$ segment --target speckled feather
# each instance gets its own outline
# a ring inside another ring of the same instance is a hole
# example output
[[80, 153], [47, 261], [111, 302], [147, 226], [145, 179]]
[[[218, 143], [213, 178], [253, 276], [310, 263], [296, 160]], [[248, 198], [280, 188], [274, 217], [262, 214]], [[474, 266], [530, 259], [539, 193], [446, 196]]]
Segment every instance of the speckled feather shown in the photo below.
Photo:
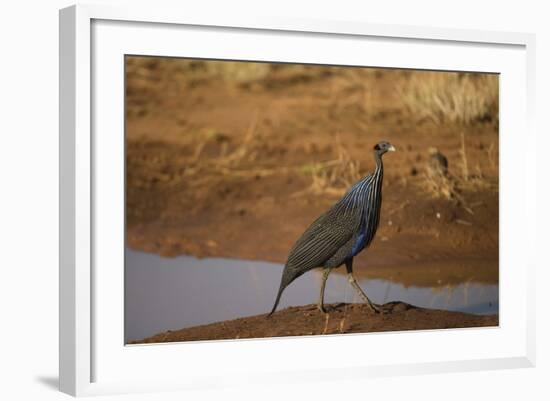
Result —
[[330, 209], [313, 222], [298, 240], [291, 250], [285, 268], [285, 274], [291, 280], [314, 268], [321, 267], [331, 268], [342, 265], [346, 259], [354, 256], [371, 243], [378, 227], [381, 201], [382, 168], [381, 164], [374, 173], [365, 177], [352, 187], [348, 193]]

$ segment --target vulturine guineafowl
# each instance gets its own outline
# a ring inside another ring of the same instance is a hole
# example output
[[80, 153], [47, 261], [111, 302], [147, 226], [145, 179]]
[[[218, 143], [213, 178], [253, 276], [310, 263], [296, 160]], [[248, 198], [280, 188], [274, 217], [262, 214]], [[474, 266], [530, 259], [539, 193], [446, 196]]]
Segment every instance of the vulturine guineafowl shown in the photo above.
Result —
[[277, 307], [284, 289], [297, 278], [311, 269], [318, 268], [324, 268], [318, 305], [321, 312], [326, 313], [323, 305], [325, 284], [331, 270], [345, 264], [349, 282], [373, 311], [380, 312], [379, 308], [373, 304], [358, 284], [353, 274], [353, 258], [371, 243], [379, 225], [382, 195], [383, 168], [382, 155], [389, 151], [395, 151], [394, 146], [385, 140], [374, 146], [374, 157], [376, 164], [374, 172], [364, 177], [354, 185], [338, 202], [311, 224], [297, 241], [291, 250], [283, 271], [280, 285], [273, 308], [269, 315], [273, 314]]

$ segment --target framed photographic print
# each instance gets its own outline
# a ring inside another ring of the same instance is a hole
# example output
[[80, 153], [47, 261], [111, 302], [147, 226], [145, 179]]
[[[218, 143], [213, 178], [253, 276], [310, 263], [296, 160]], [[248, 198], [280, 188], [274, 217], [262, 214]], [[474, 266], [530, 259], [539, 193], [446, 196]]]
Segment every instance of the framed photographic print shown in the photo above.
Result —
[[276, 377], [280, 382], [321, 379], [530, 366], [534, 363], [534, 316], [531, 247], [534, 230], [534, 180], [529, 174], [533, 163], [521, 149], [535, 137], [530, 126], [534, 84], [532, 35], [339, 22], [268, 19], [233, 20], [148, 9], [114, 9], [102, 6], [73, 6], [60, 12], [60, 203], [60, 388], [73, 395], [202, 388], [260, 382]]

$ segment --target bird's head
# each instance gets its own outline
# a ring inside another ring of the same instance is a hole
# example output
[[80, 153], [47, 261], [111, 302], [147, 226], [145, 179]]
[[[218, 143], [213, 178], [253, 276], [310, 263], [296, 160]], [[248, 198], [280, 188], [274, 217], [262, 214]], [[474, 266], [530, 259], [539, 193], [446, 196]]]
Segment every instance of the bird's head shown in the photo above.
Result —
[[381, 156], [387, 152], [392, 152], [396, 150], [394, 146], [390, 143], [387, 141], [382, 141], [380, 142], [374, 146], [374, 151]]
[[438, 154], [439, 152], [438, 148], [434, 147], [429, 147], [428, 150], [429, 155], [433, 156], [434, 155]]

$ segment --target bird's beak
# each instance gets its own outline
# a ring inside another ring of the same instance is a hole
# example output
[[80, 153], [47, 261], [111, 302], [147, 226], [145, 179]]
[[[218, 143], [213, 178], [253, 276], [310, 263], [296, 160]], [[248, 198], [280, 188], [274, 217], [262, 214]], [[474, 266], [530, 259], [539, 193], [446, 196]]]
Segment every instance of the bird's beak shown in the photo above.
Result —
[[392, 151], [392, 152], [397, 150], [395, 148], [392, 144], [388, 149], [388, 151]]

